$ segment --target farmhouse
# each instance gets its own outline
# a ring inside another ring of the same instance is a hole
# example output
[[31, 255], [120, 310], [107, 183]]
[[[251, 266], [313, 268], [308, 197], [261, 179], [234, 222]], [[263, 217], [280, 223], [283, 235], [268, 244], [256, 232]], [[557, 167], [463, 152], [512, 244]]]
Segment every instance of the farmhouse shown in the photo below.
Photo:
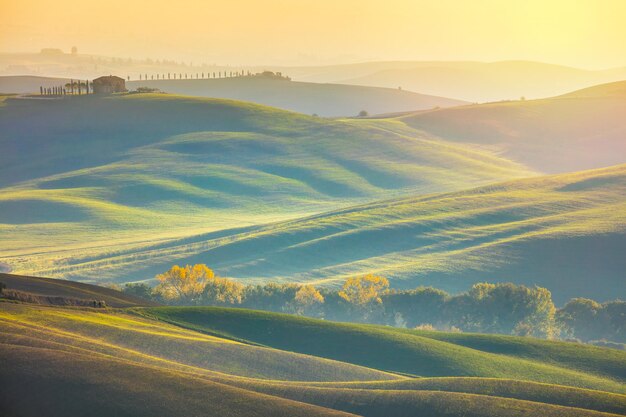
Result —
[[125, 81], [123, 78], [115, 76], [103, 76], [93, 80], [92, 84], [93, 92], [96, 94], [108, 94], [122, 92], [126, 91], [125, 85]]

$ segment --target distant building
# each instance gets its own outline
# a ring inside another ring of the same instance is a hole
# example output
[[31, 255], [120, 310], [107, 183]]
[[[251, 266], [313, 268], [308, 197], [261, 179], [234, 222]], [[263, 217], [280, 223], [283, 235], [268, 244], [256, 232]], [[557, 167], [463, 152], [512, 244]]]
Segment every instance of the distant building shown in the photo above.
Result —
[[115, 76], [103, 76], [93, 80], [92, 85], [93, 93], [98, 94], [106, 94], [117, 93], [126, 91], [125, 82], [123, 78]]

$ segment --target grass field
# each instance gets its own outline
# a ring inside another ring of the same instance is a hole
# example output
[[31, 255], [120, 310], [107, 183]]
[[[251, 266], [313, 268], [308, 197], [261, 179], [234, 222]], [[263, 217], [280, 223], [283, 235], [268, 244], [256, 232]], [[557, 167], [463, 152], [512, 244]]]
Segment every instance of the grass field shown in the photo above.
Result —
[[[625, 377], [618, 375], [626, 353], [599, 348], [586, 349], [574, 344], [579, 360], [599, 367], [582, 371], [573, 362], [556, 364], [549, 348], [553, 342], [542, 342], [545, 354], [525, 355], [488, 353], [488, 347], [471, 348], [458, 341], [442, 341], [427, 332], [412, 332], [377, 326], [344, 324], [241, 309], [169, 307], [104, 310], [51, 307], [0, 302], [0, 409], [4, 414], [25, 416], [46, 415], [110, 415], [228, 415], [325, 416], [356, 415], [372, 417], [421, 415], [462, 416], [593, 416], [626, 415]], [[611, 373], [601, 361], [587, 362], [591, 356], [606, 356], [607, 364], [614, 353], [623, 357]], [[537, 350], [534, 339], [493, 337], [495, 347], [504, 341], [529, 342], [529, 350]], [[410, 373], [429, 377], [409, 377]]]
[[259, 77], [235, 77], [219, 79], [161, 80], [135, 81], [127, 83], [127, 88], [146, 87], [157, 88], [168, 93], [207, 97], [214, 97], [248, 101], [307, 114], [317, 114], [324, 117], [340, 117], [355, 116], [362, 110], [375, 114], [431, 109], [435, 107], [447, 107], [468, 104], [464, 101], [400, 90], [396, 88], [383, 88], [354, 85], [309, 83]]
[[[450, 190], [533, 174], [523, 166], [487, 153], [439, 141], [409, 129], [389, 130], [396, 123], [385, 121], [326, 120], [243, 102], [178, 96], [137, 94], [106, 97], [86, 96], [60, 100], [8, 99], [0, 110], [0, 187], [0, 223], [2, 260], [16, 272], [44, 274], [56, 267], [148, 247], [195, 235], [295, 218], [377, 199], [415, 193]], [[121, 279], [121, 275], [107, 275], [101, 271], [80, 271], [80, 278]]]
[[[0, 172], [0, 267], [6, 272], [104, 282], [144, 281], [178, 263], [207, 263], [221, 275], [249, 282], [280, 281], [336, 285], [351, 275], [373, 273], [388, 276], [396, 289], [428, 284], [452, 292], [465, 290], [476, 281], [503, 281], [548, 287], [558, 304], [578, 295], [604, 301], [626, 292], [622, 271], [626, 268], [621, 249], [625, 243], [624, 165], [541, 177], [526, 165], [548, 172], [621, 162], [624, 154], [620, 113], [626, 99], [623, 83], [613, 83], [550, 99], [464, 106], [381, 118], [328, 120], [243, 102], [157, 94], [139, 94], [76, 98], [66, 100], [6, 99], [0, 111]], [[495, 147], [524, 164], [507, 159], [483, 148]], [[562, 157], [573, 165], [559, 165]]]
[[[489, 350], [495, 348], [488, 343], [492, 336], [483, 336], [486, 340], [485, 346], [471, 348], [452, 341], [435, 340], [429, 332], [407, 331], [388, 327], [342, 323], [335, 323], [280, 314], [239, 309], [211, 308], [206, 307], [190, 308], [161, 307], [139, 311], [140, 313], [191, 329], [214, 335], [290, 351], [350, 362], [364, 366], [398, 373], [424, 377], [459, 376], [472, 376], [505, 378], [573, 386], [622, 393], [626, 393], [624, 386], [626, 379], [626, 352], [572, 344], [566, 345], [572, 349], [564, 360], [560, 352], [566, 344], [555, 342], [542, 342], [552, 345], [553, 349], [536, 349], [532, 355], [534, 339], [530, 339], [526, 354], [512, 352], [494, 353]], [[494, 345], [498, 347], [498, 341], [503, 340], [524, 345], [524, 340], [506, 336], [493, 336]], [[593, 363], [595, 367], [587, 366]]]
[[414, 128], [424, 130], [441, 138], [459, 143], [469, 143], [500, 151], [505, 156], [542, 172], [555, 173], [597, 168], [623, 163], [626, 152], [626, 127], [623, 122], [623, 115], [626, 111], [626, 80], [613, 83], [596, 86], [557, 97], [537, 100], [498, 102], [424, 112], [402, 117], [401, 120]]
[[[99, 259], [78, 257], [66, 265], [44, 270], [47, 275], [73, 274], [77, 276], [97, 273], [121, 276], [130, 268], [136, 278], [149, 278], [175, 263], [207, 263], [220, 274], [247, 280], [305, 281], [335, 285], [354, 274], [373, 272], [389, 277], [396, 288], [430, 285], [453, 292], [467, 289], [476, 281], [506, 281], [548, 287], [559, 304], [579, 295], [605, 301], [626, 292], [622, 271], [626, 268], [620, 249], [624, 246], [626, 165], [606, 169], [521, 180], [464, 191], [377, 202], [305, 218], [221, 234], [203, 234], [124, 253], [122, 249]], [[595, 285], [589, 281], [590, 275], [605, 285]]]

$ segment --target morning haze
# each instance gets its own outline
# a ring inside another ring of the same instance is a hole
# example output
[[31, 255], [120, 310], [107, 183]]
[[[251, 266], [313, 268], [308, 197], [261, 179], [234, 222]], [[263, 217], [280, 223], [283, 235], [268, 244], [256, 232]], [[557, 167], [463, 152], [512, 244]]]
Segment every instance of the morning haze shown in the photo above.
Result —
[[276, 417], [626, 417], [626, 188], [626, 4], [622, 1], [434, 1], [394, 0], [140, 1], [0, 0], [0, 303], [0, 417], [176, 417], [185, 416]]
[[270, 1], [237, 0], [225, 2], [207, 1], [107, 1], [105, 6], [73, 0], [26, 0], [17, 2], [1, 0], [0, 11], [4, 20], [0, 33], [0, 52], [38, 51], [42, 47], [60, 47], [67, 49], [74, 45], [88, 53], [129, 58], [154, 58], [237, 65], [314, 65], [379, 60], [444, 61], [468, 61], [533, 60], [591, 69], [626, 66], [626, 30], [623, 24], [626, 4], [619, 0], [550, 1], [532, 0], [521, 2], [482, 0], [469, 2], [449, 0], [438, 1], [394, 0], [383, 2], [372, 0]]

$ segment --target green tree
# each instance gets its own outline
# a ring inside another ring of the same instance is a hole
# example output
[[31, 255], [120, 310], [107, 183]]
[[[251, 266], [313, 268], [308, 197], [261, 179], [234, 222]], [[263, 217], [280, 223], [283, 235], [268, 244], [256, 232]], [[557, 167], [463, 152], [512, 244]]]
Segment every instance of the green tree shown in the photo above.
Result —
[[122, 289], [124, 293], [137, 297], [149, 300], [153, 298], [152, 293], [153, 289], [148, 285], [144, 283], [126, 283]]
[[448, 312], [454, 324], [464, 330], [491, 333], [498, 333], [524, 335], [540, 337], [553, 338], [558, 335], [558, 329], [555, 318], [556, 309], [552, 300], [550, 291], [540, 287], [529, 288], [508, 283], [500, 284], [478, 283], [473, 286], [468, 293], [460, 296], [454, 297], [449, 306]]
[[398, 314], [405, 321], [405, 325], [412, 328], [418, 325], [425, 324], [432, 324], [445, 325], [445, 313], [446, 303], [449, 297], [447, 293], [441, 290], [430, 287], [420, 287], [412, 290], [400, 291], [391, 291], [381, 298], [385, 307], [385, 311], [388, 318], [387, 322], [394, 325], [398, 320]]

